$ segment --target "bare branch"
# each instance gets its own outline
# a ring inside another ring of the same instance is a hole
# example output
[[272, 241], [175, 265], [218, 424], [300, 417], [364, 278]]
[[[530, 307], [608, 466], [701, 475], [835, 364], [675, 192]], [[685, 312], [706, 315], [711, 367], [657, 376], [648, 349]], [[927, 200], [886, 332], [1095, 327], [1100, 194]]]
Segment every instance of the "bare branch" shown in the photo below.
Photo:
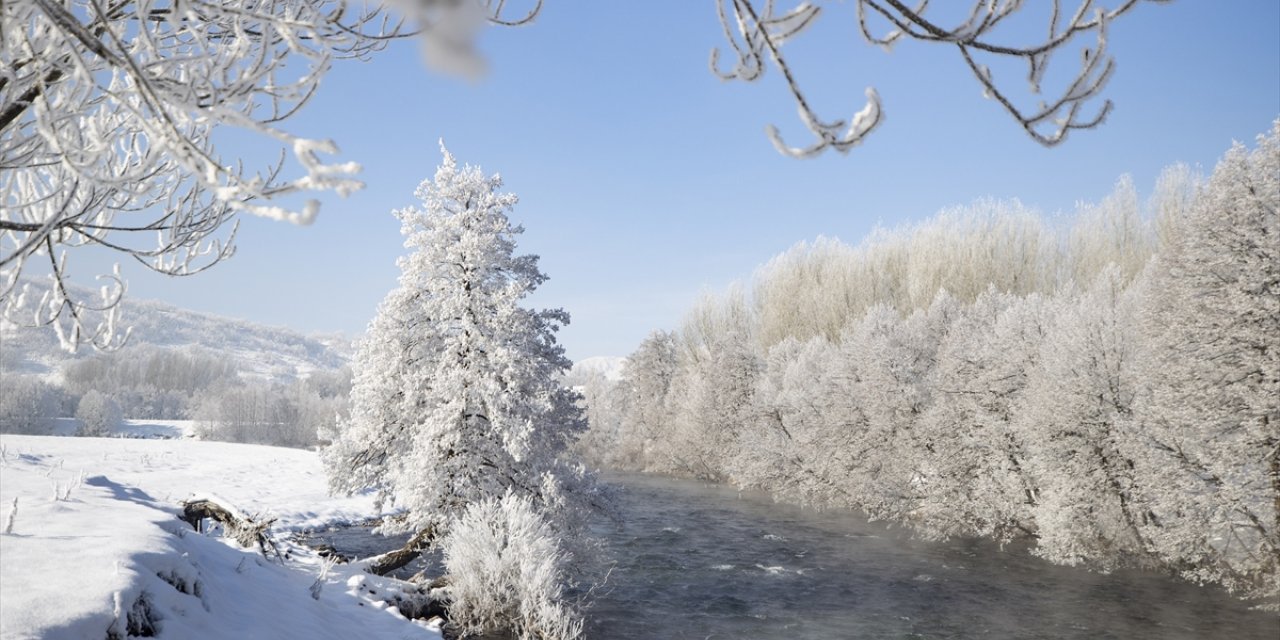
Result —
[[[858, 29], [868, 42], [887, 49], [904, 39], [955, 45], [987, 97], [998, 102], [1033, 139], [1046, 146], [1058, 145], [1074, 130], [1095, 128], [1104, 122], [1113, 105], [1109, 100], [1096, 109], [1086, 109], [1086, 103], [1101, 95], [1116, 65], [1107, 52], [1107, 30], [1111, 21], [1131, 11], [1141, 0], [1124, 0], [1111, 9], [1096, 7], [1094, 0], [1081, 0], [1065, 22], [1060, 0], [1033, 8], [1020, 0], [974, 0], [956, 23], [946, 26], [928, 17], [930, 0], [921, 0], [914, 8], [899, 0], [856, 0]], [[717, 0], [717, 6], [725, 37], [738, 60], [728, 71], [720, 69], [720, 50], [712, 50], [712, 71], [724, 79], [755, 81], [763, 75], [767, 57], [782, 73], [797, 104], [802, 122], [819, 140], [807, 148], [793, 148], [783, 143], [776, 128], [769, 126], [768, 133], [778, 151], [796, 157], [811, 157], [830, 147], [846, 153], [881, 122], [881, 107], [875, 89], [867, 89], [868, 102], [846, 128], [844, 121], [825, 122], [815, 117], [780, 49], [785, 40], [800, 33], [817, 19], [819, 8], [805, 1], [788, 13], [775, 15], [773, 0], [766, 0], [761, 10], [753, 0]], [[1050, 59], [1072, 45], [1078, 37], [1094, 37], [1093, 46], [1082, 48], [1080, 70], [1050, 99], [1037, 99], [1035, 108], [1021, 107], [1008, 89], [979, 57], [1020, 60], [1026, 64], [1030, 94], [1038, 97]], [[1047, 26], [1045, 38], [1029, 44], [1005, 43], [1006, 31], [1001, 29], [1012, 17], [1047, 9]], [[878, 32], [872, 21], [882, 21], [888, 28]]]

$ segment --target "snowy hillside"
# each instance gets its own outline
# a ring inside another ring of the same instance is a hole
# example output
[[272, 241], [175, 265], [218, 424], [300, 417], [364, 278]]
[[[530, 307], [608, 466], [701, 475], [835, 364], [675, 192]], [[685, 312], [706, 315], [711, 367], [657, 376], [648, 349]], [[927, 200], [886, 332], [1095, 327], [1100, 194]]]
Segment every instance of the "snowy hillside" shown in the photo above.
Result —
[[[167, 347], [198, 346], [235, 359], [244, 373], [264, 377], [288, 378], [317, 369], [330, 369], [343, 366], [351, 355], [350, 340], [341, 336], [308, 336], [286, 328], [264, 326], [245, 321], [182, 309], [164, 303], [126, 297], [123, 303], [122, 322], [133, 329], [128, 346], [145, 345]], [[0, 365], [5, 373], [53, 374], [67, 360], [88, 357], [95, 352], [83, 346], [75, 355], [59, 349], [57, 338], [52, 329], [19, 327], [0, 320]]]
[[584, 380], [588, 377], [598, 374], [610, 381], [617, 381], [621, 379], [623, 366], [626, 362], [626, 357], [596, 356], [583, 359], [575, 362], [567, 377], [571, 380]]
[[441, 638], [436, 627], [406, 619], [369, 592], [385, 590], [379, 579], [347, 565], [336, 565], [323, 574], [324, 563], [307, 548], [295, 547], [285, 560], [269, 559], [222, 538], [197, 533], [179, 519], [179, 501], [194, 494], [218, 494], [219, 500], [245, 511], [279, 518], [274, 531], [302, 530], [333, 522], [359, 520], [376, 515], [369, 497], [328, 498], [320, 461], [313, 452], [260, 446], [181, 440], [137, 440], [4, 435], [0, 437], [0, 493], [5, 525], [0, 540], [0, 636], [8, 640], [155, 636], [161, 638]]

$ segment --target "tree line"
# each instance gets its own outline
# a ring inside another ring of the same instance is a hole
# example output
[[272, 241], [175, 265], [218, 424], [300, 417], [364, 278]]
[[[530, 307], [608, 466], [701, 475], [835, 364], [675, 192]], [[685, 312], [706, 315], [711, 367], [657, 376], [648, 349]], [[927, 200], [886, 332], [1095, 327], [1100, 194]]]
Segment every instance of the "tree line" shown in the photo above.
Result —
[[925, 538], [968, 536], [1033, 540], [1035, 553], [1055, 562], [1107, 570], [1124, 566], [1159, 567], [1277, 605], [1280, 589], [1280, 201], [1280, 127], [1280, 122], [1250, 150], [1237, 144], [1205, 180], [1183, 166], [1167, 170], [1144, 208], [1127, 178], [1101, 204], [1082, 206], [1072, 225], [1052, 224], [1015, 203], [983, 202], [895, 232], [880, 232], [856, 248], [830, 239], [799, 245], [758, 270], [750, 284], [698, 302], [678, 330], [653, 332], [631, 355], [617, 384], [597, 377], [583, 385], [591, 428], [578, 445], [583, 454], [603, 466], [697, 477], [760, 489], [793, 503], [864, 510], [870, 517], [910, 524]]
[[77, 435], [109, 436], [127, 419], [196, 421], [196, 433], [204, 439], [310, 448], [333, 437], [337, 421], [345, 415], [352, 377], [348, 368], [312, 371], [304, 376], [267, 379], [244, 374], [236, 360], [197, 347], [163, 347], [139, 345], [67, 362], [52, 377], [0, 373], [0, 432], [38, 434], [51, 433], [57, 418], [77, 418]]

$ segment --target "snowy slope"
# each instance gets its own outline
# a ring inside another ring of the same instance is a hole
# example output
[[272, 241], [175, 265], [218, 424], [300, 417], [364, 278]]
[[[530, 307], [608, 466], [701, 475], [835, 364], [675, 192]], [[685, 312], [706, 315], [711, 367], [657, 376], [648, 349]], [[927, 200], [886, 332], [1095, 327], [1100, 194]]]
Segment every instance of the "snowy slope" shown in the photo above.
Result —
[[261, 513], [280, 518], [274, 530], [297, 530], [376, 516], [369, 497], [331, 498], [325, 494], [325, 479], [316, 453], [298, 450], [189, 440], [136, 440], [0, 435], [0, 510], [8, 527], [15, 497], [18, 501], [10, 532], [0, 534], [0, 638], [100, 638], [139, 633], [143, 622], [154, 625], [159, 638], [440, 638], [438, 630], [406, 619], [368, 595], [368, 587], [382, 592], [381, 579], [365, 575], [346, 565], [336, 565], [323, 580], [317, 599], [311, 592], [323, 563], [307, 549], [295, 548], [288, 560], [270, 561], [227, 540], [196, 533], [177, 518], [178, 501], [192, 494], [212, 494], [247, 513]]
[[573, 380], [583, 380], [592, 375], [598, 374], [611, 381], [615, 382], [621, 380], [623, 367], [626, 361], [626, 357], [596, 356], [582, 359], [576, 362], [566, 377]]
[[[186, 310], [159, 302], [125, 297], [123, 304], [122, 323], [133, 328], [128, 345], [149, 345], [164, 347], [198, 346], [238, 360], [246, 373], [262, 377], [287, 377], [318, 369], [338, 368], [348, 361], [351, 353], [351, 340], [341, 336], [308, 336], [286, 328], [264, 326], [245, 321]], [[69, 354], [59, 348], [53, 329], [20, 327], [0, 320], [0, 358], [5, 372], [51, 374], [66, 360], [91, 356], [92, 349], [82, 347], [76, 354]]]

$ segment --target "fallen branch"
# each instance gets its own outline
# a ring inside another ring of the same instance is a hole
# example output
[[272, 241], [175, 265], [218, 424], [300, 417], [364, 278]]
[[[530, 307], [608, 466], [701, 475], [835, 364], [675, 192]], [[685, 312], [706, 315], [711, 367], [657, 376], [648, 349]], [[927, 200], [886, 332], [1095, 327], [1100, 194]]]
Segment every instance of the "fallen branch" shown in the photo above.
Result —
[[417, 533], [401, 548], [370, 559], [366, 570], [376, 575], [384, 576], [408, 564], [418, 557], [427, 548], [434, 537], [434, 528], [429, 527]]
[[267, 535], [268, 528], [277, 520], [274, 518], [258, 521], [249, 516], [241, 514], [233, 508], [229, 508], [207, 499], [197, 499], [182, 502], [183, 512], [180, 518], [189, 524], [198, 532], [205, 532], [204, 520], [212, 520], [222, 525], [225, 535], [235, 540], [243, 547], [257, 546], [266, 558], [269, 550], [279, 558], [281, 553]]

